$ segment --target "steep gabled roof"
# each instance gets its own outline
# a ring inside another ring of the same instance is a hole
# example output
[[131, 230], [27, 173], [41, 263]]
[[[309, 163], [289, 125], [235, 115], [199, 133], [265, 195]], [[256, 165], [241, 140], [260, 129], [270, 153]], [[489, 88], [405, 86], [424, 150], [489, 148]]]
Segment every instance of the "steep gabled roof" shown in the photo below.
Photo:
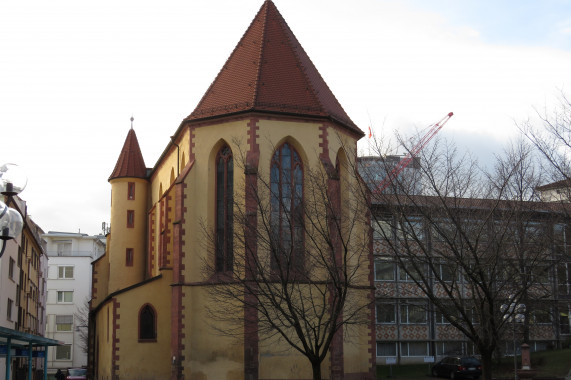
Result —
[[146, 178], [146, 168], [140, 148], [134, 129], [130, 128], [123, 147], [114, 169], [109, 179], [109, 181], [113, 179], [123, 177]]
[[266, 0], [243, 36], [214, 81], [206, 92], [194, 111], [185, 120], [198, 120], [252, 111], [285, 114], [307, 117], [328, 118], [341, 124], [350, 130], [362, 135], [363, 133], [350, 119], [323, 79], [271, 0]]

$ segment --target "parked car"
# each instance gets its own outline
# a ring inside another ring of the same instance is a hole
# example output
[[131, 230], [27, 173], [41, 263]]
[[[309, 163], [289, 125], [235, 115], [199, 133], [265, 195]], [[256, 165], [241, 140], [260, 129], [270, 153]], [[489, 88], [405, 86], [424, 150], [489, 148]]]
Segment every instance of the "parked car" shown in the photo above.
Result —
[[478, 379], [481, 375], [481, 369], [482, 369], [480, 361], [476, 358], [472, 357], [450, 356], [444, 358], [433, 366], [431, 374], [435, 377], [447, 377], [451, 379], [462, 378], [467, 378]]
[[67, 369], [65, 379], [68, 380], [85, 380], [86, 378], [87, 373], [87, 369], [83, 368], [69, 368], [71, 369]]

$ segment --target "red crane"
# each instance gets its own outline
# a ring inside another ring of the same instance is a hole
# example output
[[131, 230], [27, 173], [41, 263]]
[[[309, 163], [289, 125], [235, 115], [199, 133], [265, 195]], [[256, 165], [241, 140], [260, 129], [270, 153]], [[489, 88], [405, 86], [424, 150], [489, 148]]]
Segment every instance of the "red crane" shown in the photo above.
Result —
[[438, 122], [430, 126], [428, 131], [421, 139], [408, 153], [393, 169], [379, 184], [376, 190], [379, 193], [383, 191], [392, 181], [395, 178], [408, 166], [413, 159], [427, 144], [439, 131], [453, 115], [453, 112], [451, 112]]

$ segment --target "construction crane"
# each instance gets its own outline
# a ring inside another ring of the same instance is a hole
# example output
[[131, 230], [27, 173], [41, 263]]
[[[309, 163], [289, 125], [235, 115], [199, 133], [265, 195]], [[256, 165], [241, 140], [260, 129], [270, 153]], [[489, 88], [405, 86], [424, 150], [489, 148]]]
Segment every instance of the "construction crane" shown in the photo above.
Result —
[[453, 112], [451, 112], [438, 122], [430, 126], [428, 131], [421, 139], [408, 153], [404, 158], [400, 160], [390, 173], [389, 172], [379, 184], [375, 192], [380, 193], [388, 187], [391, 183], [410, 163], [414, 158], [440, 130], [453, 115]]

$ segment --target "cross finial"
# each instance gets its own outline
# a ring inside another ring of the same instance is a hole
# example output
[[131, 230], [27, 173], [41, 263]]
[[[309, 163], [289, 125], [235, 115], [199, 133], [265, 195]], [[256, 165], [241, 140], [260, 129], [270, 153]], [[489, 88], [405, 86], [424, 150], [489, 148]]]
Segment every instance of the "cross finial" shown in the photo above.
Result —
[[133, 129], [133, 124], [134, 118], [132, 115], [130, 119], [131, 123], [131, 129]]

